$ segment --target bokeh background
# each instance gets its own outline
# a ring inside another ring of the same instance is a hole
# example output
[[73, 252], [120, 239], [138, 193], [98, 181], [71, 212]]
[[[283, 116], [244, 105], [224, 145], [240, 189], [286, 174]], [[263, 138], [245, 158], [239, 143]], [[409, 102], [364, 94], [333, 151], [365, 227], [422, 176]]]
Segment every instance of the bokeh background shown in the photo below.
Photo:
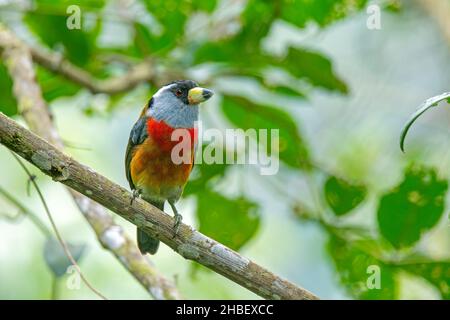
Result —
[[[450, 166], [450, 109], [443, 104], [424, 115], [414, 126], [407, 139], [406, 155], [399, 150], [399, 136], [403, 124], [425, 99], [450, 90], [450, 25], [441, 19], [435, 6], [450, 9], [450, 1], [284, 1], [268, 2], [260, 0], [184, 1], [79, 1], [82, 15], [82, 30], [68, 30], [65, 26], [69, 1], [4, 1], [0, 2], [0, 20], [30, 45], [45, 47], [60, 53], [68, 60], [101, 78], [122, 74], [132, 65], [150, 56], [169, 82], [177, 77], [191, 78], [216, 91], [216, 95], [200, 109], [205, 128], [279, 128], [282, 142], [280, 172], [273, 176], [261, 176], [257, 166], [231, 165], [213, 169], [203, 165], [197, 168], [179, 206], [186, 223], [238, 250], [259, 264], [326, 299], [448, 299], [450, 295], [450, 241], [447, 186]], [[68, 152], [75, 158], [127, 188], [123, 160], [129, 132], [142, 107], [157, 88], [155, 83], [144, 83], [127, 92], [115, 95], [95, 94], [37, 65], [38, 78]], [[67, 276], [60, 277], [54, 293], [54, 277], [44, 258], [45, 236], [7, 200], [0, 196], [0, 299], [68, 299], [97, 298], [83, 284], [80, 290], [66, 289]], [[149, 295], [115, 259], [102, 248], [65, 189], [30, 166], [47, 200], [63, 237], [71, 243], [86, 246], [78, 263], [94, 286], [111, 299], [148, 299]], [[166, 276], [175, 279], [182, 294], [189, 299], [233, 299], [258, 297], [221, 276], [184, 259], [163, 245], [157, 255], [150, 258]], [[27, 195], [27, 177], [7, 149], [0, 149], [0, 187], [11, 193], [48, 225], [44, 210], [34, 191]], [[7, 71], [0, 61], [0, 110], [23, 123], [17, 112]], [[366, 285], [368, 265], [378, 265], [381, 271], [381, 289], [370, 290]], [[369, 30], [367, 7], [375, 3], [381, 10], [381, 30]], [[115, 215], [115, 220], [134, 236], [134, 226]]]

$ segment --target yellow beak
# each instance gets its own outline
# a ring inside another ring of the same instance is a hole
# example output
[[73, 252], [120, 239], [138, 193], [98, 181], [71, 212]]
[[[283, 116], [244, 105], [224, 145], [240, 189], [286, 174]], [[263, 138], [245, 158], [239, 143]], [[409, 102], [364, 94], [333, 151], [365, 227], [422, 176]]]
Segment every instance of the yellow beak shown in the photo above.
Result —
[[188, 93], [188, 98], [189, 104], [194, 105], [198, 104], [207, 100], [214, 95], [214, 91], [199, 87], [195, 87], [195, 88], [190, 89]]

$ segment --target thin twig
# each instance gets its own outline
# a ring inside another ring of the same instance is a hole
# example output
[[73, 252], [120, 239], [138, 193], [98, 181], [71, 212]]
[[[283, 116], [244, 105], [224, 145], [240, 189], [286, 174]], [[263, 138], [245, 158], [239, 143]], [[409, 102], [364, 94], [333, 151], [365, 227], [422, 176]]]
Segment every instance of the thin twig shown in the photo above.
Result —
[[14, 197], [4, 189], [0, 186], [0, 194], [9, 202], [19, 209], [19, 212], [24, 215], [28, 217], [39, 230], [47, 237], [51, 235], [51, 233], [47, 226], [45, 225], [37, 215], [32, 212], [21, 203]]
[[57, 227], [52, 215], [50, 211], [47, 203], [38, 185], [33, 177], [31, 173], [18, 156], [13, 152], [11, 153], [15, 159], [16, 159], [31, 181], [31, 183], [37, 192], [40, 200], [43, 206], [51, 224], [53, 230], [67, 257], [76, 270], [80, 277], [87, 287], [103, 300], [107, 300], [107, 298], [91, 285], [89, 281], [86, 279], [79, 266], [73, 257], [67, 245], [63, 239]]

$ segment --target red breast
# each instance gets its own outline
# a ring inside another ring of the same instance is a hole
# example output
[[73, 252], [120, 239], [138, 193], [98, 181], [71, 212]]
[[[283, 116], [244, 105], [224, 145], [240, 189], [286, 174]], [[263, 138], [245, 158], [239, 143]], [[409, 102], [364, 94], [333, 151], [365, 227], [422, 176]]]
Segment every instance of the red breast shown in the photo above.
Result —
[[[155, 142], [157, 143], [161, 150], [167, 152], [171, 152], [174, 146], [181, 142], [184, 136], [184, 135], [172, 141], [172, 135], [174, 131], [181, 128], [175, 128], [172, 127], [162, 120], [163, 121], [158, 121], [150, 117], [147, 121], [147, 131], [148, 135], [152, 137]], [[192, 149], [197, 141], [198, 132], [197, 134], [197, 128], [182, 128], [182, 129], [187, 131], [190, 139], [190, 145]]]

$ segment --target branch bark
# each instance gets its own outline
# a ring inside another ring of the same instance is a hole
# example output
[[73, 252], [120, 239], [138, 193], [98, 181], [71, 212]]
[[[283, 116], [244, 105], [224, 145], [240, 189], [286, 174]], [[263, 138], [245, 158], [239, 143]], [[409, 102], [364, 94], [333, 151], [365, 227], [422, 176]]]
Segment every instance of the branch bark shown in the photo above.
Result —
[[[173, 229], [174, 219], [141, 199], [135, 199], [130, 206], [132, 194], [128, 191], [58, 150], [47, 142], [21, 126], [4, 115], [0, 113], [0, 143], [18, 154], [55, 180], [81, 193], [114, 212], [163, 242], [185, 258], [195, 261], [230, 279], [240, 285], [267, 299], [318, 299], [315, 295], [279, 277], [236, 252], [213, 240], [184, 224], [181, 225], [178, 235], [174, 236]], [[111, 241], [115, 242], [112, 236]]]
[[[72, 189], [68, 189], [78, 207], [95, 232], [102, 246], [116, 256], [121, 263], [141, 284], [155, 299], [180, 299], [180, 295], [173, 283], [159, 274], [151, 262], [141, 255], [134, 242], [124, 232], [122, 227], [114, 223], [112, 218], [103, 207]], [[15, 35], [0, 24], [0, 50], [14, 83], [13, 91], [18, 101], [18, 108], [31, 130], [58, 148], [63, 150], [63, 143], [53, 124], [48, 107], [36, 82], [31, 57], [27, 46], [22, 43]]]

